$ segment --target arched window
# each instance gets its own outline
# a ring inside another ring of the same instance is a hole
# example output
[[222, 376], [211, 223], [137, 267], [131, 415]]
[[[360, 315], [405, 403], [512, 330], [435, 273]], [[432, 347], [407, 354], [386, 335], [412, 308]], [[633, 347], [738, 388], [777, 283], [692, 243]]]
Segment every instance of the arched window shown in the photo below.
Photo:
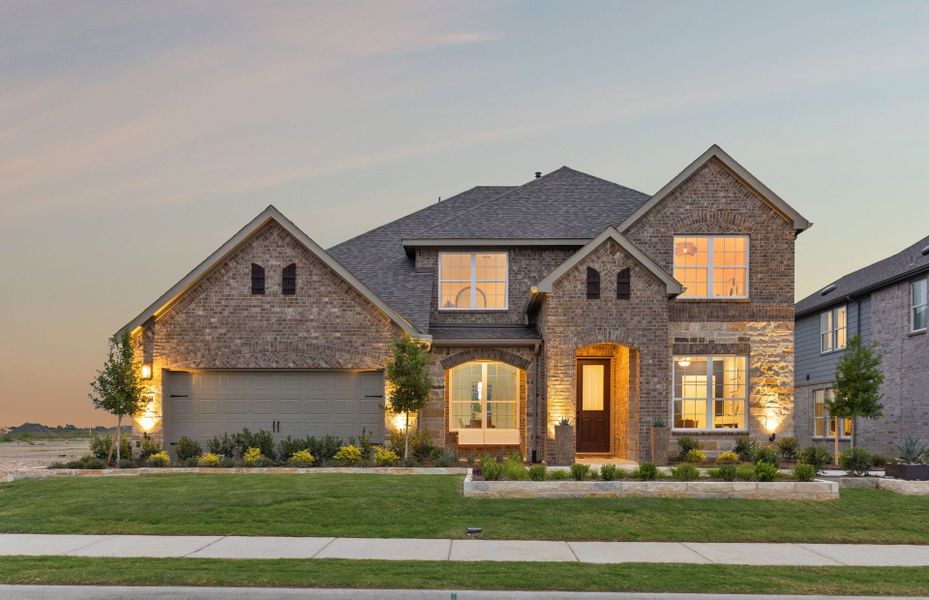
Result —
[[283, 268], [282, 283], [282, 295], [294, 295], [296, 290], [296, 263], [292, 263]]
[[630, 299], [631, 293], [631, 275], [630, 268], [621, 269], [617, 274], [616, 295], [617, 299]]
[[460, 445], [507, 444], [515, 445], [519, 443], [519, 369], [505, 363], [493, 361], [475, 361], [462, 364], [450, 369], [449, 418], [449, 430], [458, 432]]
[[600, 299], [600, 272], [588, 266], [587, 270], [586, 293], [588, 299]]
[[251, 294], [265, 294], [265, 269], [258, 264], [252, 263], [251, 266]]

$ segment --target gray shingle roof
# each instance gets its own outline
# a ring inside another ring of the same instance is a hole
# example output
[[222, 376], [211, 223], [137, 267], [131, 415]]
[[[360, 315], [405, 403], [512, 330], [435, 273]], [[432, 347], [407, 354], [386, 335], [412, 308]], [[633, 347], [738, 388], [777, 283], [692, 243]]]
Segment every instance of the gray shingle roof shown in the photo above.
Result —
[[608, 226], [621, 223], [651, 196], [564, 166], [549, 174], [451, 215], [442, 220], [435, 220], [427, 226], [411, 235], [406, 235], [404, 239], [565, 239], [594, 238]]
[[512, 189], [507, 186], [478, 186], [348, 240], [328, 249], [329, 253], [373, 291], [414, 325], [419, 331], [427, 332], [433, 283], [433, 273], [415, 273], [413, 262], [407, 257], [401, 243], [401, 239], [428, 226]]
[[[929, 235], [898, 253], [848, 274], [799, 301], [795, 307], [798, 316], [822, 308], [846, 297], [879, 286], [883, 283], [907, 274], [929, 269], [929, 254], [924, 255], [920, 252], [929, 246]], [[820, 292], [834, 285], [835, 289], [824, 296]]]

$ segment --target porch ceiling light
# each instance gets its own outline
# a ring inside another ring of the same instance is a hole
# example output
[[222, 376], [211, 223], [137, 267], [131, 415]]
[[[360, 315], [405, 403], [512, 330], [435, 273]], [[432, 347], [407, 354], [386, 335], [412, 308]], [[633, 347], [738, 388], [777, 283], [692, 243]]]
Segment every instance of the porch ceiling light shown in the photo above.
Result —
[[690, 366], [691, 362], [689, 358], [685, 357], [684, 358], [680, 358], [677, 362], [680, 367], [686, 367]]
[[141, 367], [141, 378], [144, 380], [148, 380], [152, 379], [153, 371], [152, 364], [148, 362], [144, 362]]

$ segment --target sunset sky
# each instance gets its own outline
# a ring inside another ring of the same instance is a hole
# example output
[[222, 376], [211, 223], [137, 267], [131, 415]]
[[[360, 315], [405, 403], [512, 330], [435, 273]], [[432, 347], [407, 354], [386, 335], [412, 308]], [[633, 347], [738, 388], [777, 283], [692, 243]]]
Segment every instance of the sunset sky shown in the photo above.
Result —
[[34, 421], [83, 425], [116, 422], [90, 406], [87, 385], [104, 358], [107, 339], [270, 203], [325, 247], [477, 184], [515, 185], [565, 164], [651, 194], [715, 142], [815, 224], [797, 243], [797, 298], [848, 272], [901, 249], [929, 232], [929, 2], [292, 2], [6, 2], [0, 3], [0, 414], [2, 426]]

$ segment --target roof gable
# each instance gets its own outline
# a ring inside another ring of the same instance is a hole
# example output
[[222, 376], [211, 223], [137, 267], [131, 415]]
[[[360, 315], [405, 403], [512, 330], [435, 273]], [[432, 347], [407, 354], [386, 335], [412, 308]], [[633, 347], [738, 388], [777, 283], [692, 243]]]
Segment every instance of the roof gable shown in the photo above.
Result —
[[429, 336], [423, 334], [385, 302], [361, 281], [273, 206], [268, 207], [154, 302], [120, 330], [117, 335], [134, 331], [151, 318], [159, 316], [257, 233], [267, 222], [274, 221], [373, 304], [402, 329], [413, 337], [428, 340]]
[[797, 232], [808, 229], [812, 224], [770, 189], [737, 162], [719, 146], [715, 144], [700, 156], [625, 219], [617, 228], [621, 232], [625, 232], [638, 220], [664, 199], [711, 160], [715, 159], [719, 161], [767, 203], [786, 220], [792, 224]]
[[465, 239], [474, 240], [571, 240], [572, 244], [594, 238], [607, 225], [621, 221], [648, 199], [648, 195], [606, 180], [566, 167], [557, 170], [497, 196], [406, 237], [403, 241]]
[[670, 296], [679, 294], [683, 292], [683, 288], [680, 283], [611, 226], [606, 228], [603, 232], [584, 246], [542, 280], [533, 291], [539, 293], [552, 293], [555, 283], [576, 266], [588, 255], [609, 239], [613, 240], [644, 267], [666, 285], [666, 293]]

